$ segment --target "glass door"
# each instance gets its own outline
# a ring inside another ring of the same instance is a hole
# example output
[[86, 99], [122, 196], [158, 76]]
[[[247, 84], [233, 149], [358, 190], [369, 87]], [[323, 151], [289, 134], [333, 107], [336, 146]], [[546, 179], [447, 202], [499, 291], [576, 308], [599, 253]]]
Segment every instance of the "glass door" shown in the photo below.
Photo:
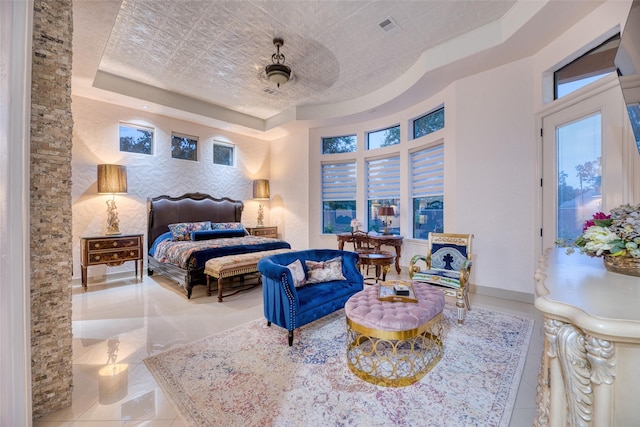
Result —
[[585, 221], [597, 212], [606, 212], [626, 199], [634, 181], [626, 164], [630, 150], [623, 134], [623, 104], [617, 87], [606, 87], [549, 114], [542, 119], [542, 245], [542, 249], [552, 247], [559, 238], [574, 239], [580, 235]]

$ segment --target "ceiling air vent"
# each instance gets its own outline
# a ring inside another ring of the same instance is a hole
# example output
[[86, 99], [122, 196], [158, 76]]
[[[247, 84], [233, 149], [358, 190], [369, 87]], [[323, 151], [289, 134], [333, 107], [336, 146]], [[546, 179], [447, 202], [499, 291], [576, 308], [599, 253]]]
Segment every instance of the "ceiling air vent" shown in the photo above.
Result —
[[381, 29], [385, 32], [389, 34], [393, 34], [399, 31], [399, 28], [397, 24], [391, 17], [388, 17], [378, 24]]

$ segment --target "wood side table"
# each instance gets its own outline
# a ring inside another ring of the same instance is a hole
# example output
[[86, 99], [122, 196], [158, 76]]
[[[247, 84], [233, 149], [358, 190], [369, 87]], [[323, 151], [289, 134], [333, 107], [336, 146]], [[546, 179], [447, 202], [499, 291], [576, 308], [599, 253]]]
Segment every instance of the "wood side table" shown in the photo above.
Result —
[[81, 267], [82, 285], [85, 290], [87, 289], [87, 269], [89, 266], [100, 265], [117, 266], [122, 264], [127, 261], [134, 261], [135, 267], [135, 277], [138, 278], [138, 271], [140, 271], [140, 280], [142, 280], [143, 264], [143, 234], [135, 234], [131, 235], [116, 235], [85, 237], [81, 237]]
[[[369, 235], [369, 244], [377, 251], [381, 251], [380, 247], [384, 245], [393, 246], [396, 252], [395, 265], [398, 275], [401, 271], [399, 263], [399, 259], [401, 256], [401, 252], [403, 241], [403, 236], [397, 235]], [[336, 235], [337, 237], [339, 250], [344, 250], [344, 246], [345, 242], [352, 242], [352, 233], [341, 233]]]
[[277, 226], [266, 226], [262, 227], [250, 227], [246, 228], [250, 235], [270, 238], [278, 238]]

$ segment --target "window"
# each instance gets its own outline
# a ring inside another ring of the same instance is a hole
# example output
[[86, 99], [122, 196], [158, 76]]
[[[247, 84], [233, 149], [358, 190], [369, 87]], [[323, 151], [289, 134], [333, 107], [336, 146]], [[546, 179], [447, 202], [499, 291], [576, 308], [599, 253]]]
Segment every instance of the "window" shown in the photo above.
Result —
[[322, 138], [322, 154], [331, 154], [340, 153], [355, 152], [357, 148], [357, 139], [356, 135], [347, 135], [343, 136]]
[[213, 163], [219, 165], [230, 166], [234, 166], [235, 160], [234, 154], [235, 152], [233, 144], [227, 144], [219, 142], [214, 142], [213, 147]]
[[557, 238], [570, 240], [581, 234], [584, 221], [591, 218], [593, 214], [602, 210], [602, 195], [601, 186], [602, 182], [601, 161], [602, 152], [601, 129], [602, 116], [599, 112], [556, 128], [558, 201], [557, 220]]
[[554, 99], [558, 99], [583, 87], [611, 73], [616, 71], [614, 60], [620, 40], [620, 35], [618, 34], [568, 64], [557, 70], [554, 74]]
[[188, 160], [197, 161], [197, 150], [198, 138], [196, 137], [183, 135], [172, 133], [171, 142], [171, 152], [172, 158]]
[[[400, 228], [399, 220], [400, 210], [400, 156], [391, 157], [367, 161], [367, 218], [369, 231], [386, 232], [392, 234], [400, 234]], [[385, 215], [379, 215], [381, 207], [393, 207], [393, 216]]]
[[324, 234], [350, 232], [351, 228], [350, 224], [352, 219], [356, 218], [356, 162], [350, 162], [348, 163], [335, 163], [322, 165], [322, 225]]
[[445, 111], [444, 106], [438, 109], [425, 115], [413, 120], [413, 138], [415, 139], [420, 137], [437, 131], [445, 127]]
[[395, 126], [384, 129], [367, 133], [367, 148], [368, 150], [394, 145], [400, 143], [400, 125]]
[[154, 130], [155, 129], [151, 128], [125, 123], [119, 123], [119, 139], [120, 151], [152, 155]]
[[428, 232], [444, 232], [444, 218], [443, 214], [444, 202], [443, 198], [444, 188], [444, 144], [438, 145], [410, 153], [411, 173], [411, 187], [413, 202], [413, 237], [417, 239], [428, 239]]

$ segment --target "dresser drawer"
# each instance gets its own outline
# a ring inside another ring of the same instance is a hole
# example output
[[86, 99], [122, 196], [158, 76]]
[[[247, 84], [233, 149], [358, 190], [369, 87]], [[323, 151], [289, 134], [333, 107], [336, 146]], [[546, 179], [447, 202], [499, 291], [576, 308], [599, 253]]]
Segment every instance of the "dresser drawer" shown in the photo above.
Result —
[[110, 250], [122, 248], [139, 247], [140, 245], [140, 237], [129, 237], [127, 238], [114, 238], [96, 239], [92, 239], [88, 240], [88, 248], [89, 252], [97, 251]]
[[247, 228], [248, 231], [251, 235], [256, 236], [272, 238], [277, 238], [277, 226], [273, 226], [275, 227], [263, 227]]
[[140, 250], [137, 248], [133, 248], [129, 249], [112, 250], [101, 252], [90, 252], [89, 255], [88, 265], [93, 265], [109, 263], [114, 262], [122, 262], [132, 260], [137, 260], [141, 258], [140, 254]]

